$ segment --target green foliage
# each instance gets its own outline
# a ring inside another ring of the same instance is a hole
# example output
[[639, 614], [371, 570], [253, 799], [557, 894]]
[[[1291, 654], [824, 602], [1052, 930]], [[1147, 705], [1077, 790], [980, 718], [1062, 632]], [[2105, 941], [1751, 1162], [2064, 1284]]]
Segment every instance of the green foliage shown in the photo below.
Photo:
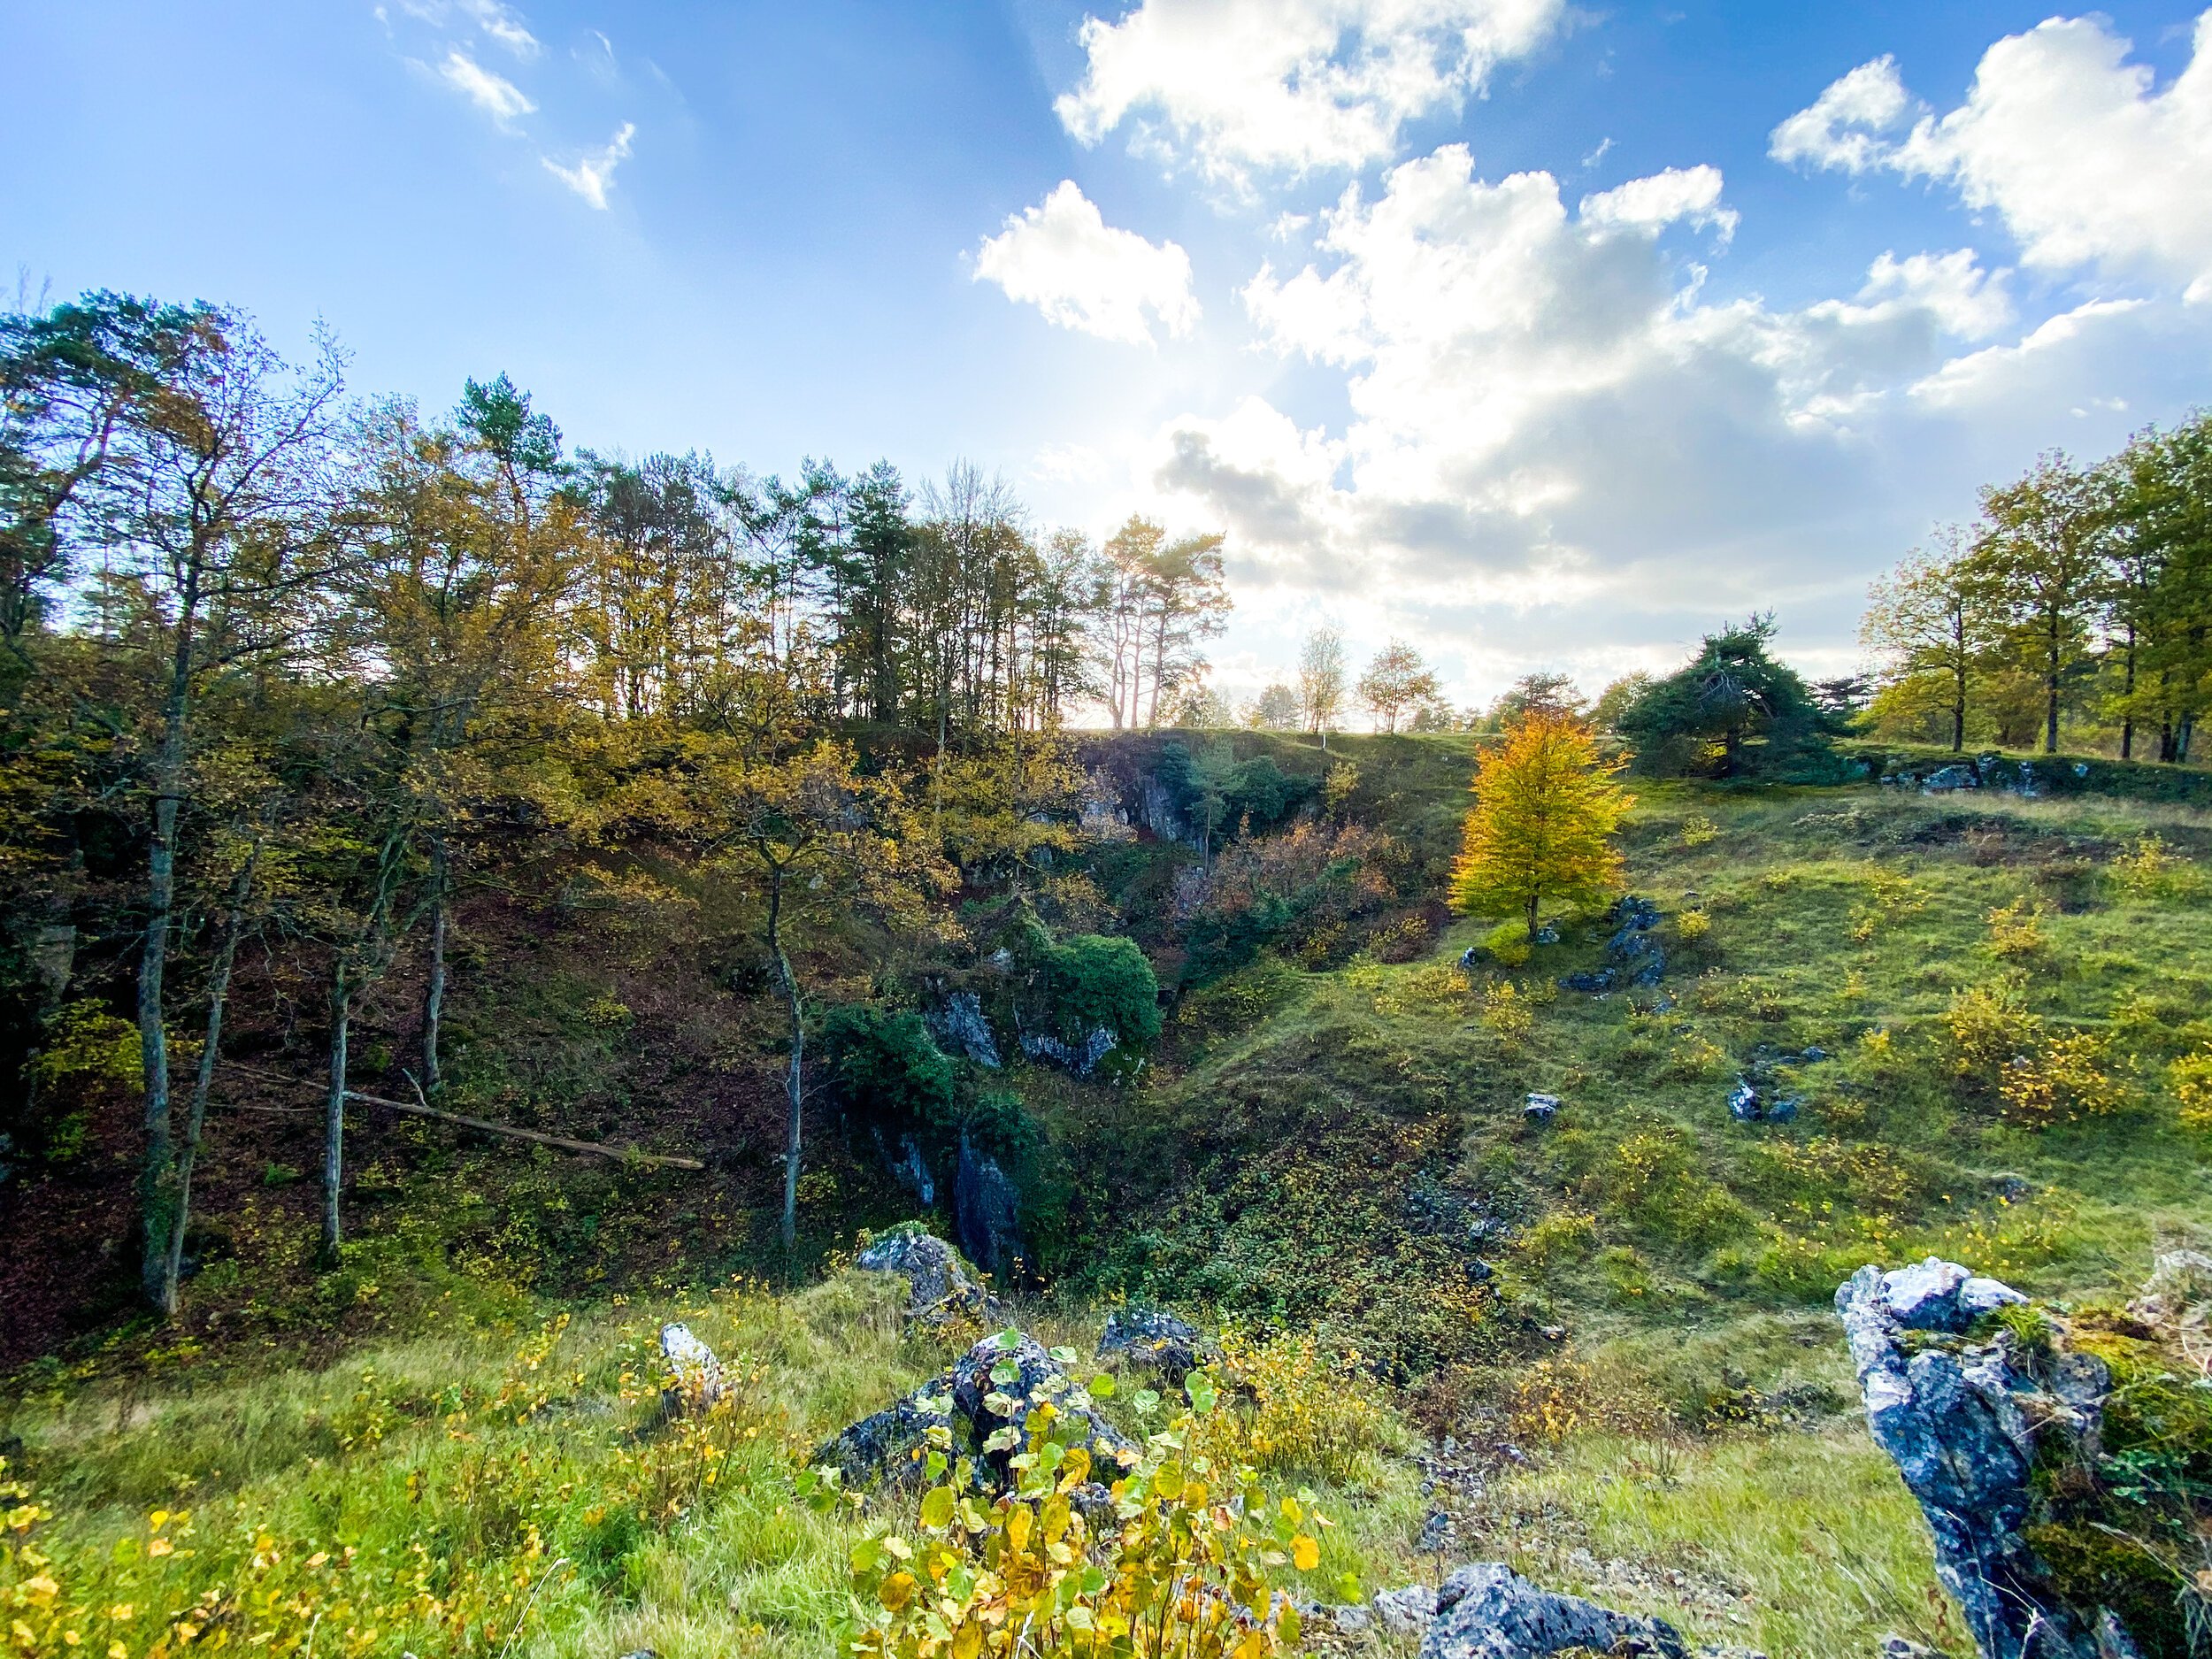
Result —
[[1799, 675], [1768, 654], [1775, 624], [1770, 614], [1707, 634], [1697, 656], [1684, 668], [1649, 685], [1618, 717], [1618, 730], [1635, 752], [1640, 768], [1655, 775], [1755, 776], [1782, 777], [1806, 765], [1823, 742], [1811, 693]]
[[933, 1151], [940, 1151], [957, 1139], [961, 1081], [956, 1064], [941, 1051], [919, 1015], [910, 1010], [891, 1010], [872, 1004], [846, 1004], [826, 1009], [820, 1020], [821, 1038], [827, 1066], [848, 1110], [893, 1137], [911, 1133]]
[[[1059, 1426], [1064, 1420], [1049, 1402], [1032, 1409], [1029, 1440], [1013, 1456], [1014, 1491], [987, 1504], [972, 1493], [968, 1465], [931, 1454], [932, 1486], [918, 1501], [913, 1530], [862, 1538], [850, 1551], [854, 1608], [843, 1637], [846, 1651], [879, 1659], [1087, 1659], [1103, 1653], [1148, 1659], [1204, 1653], [1263, 1659], [1297, 1644], [1301, 1619], [1293, 1601], [1276, 1594], [1321, 1569], [1320, 1530], [1330, 1524], [1306, 1496], [1271, 1498], [1253, 1471], [1202, 1451], [1202, 1426], [1215, 1408], [1214, 1391], [1202, 1371], [1189, 1379], [1190, 1410], [1156, 1428], [1126, 1469], [1099, 1464]], [[1112, 1512], [1093, 1522], [1077, 1504], [1087, 1482], [1110, 1480]]]
[[1134, 941], [1123, 936], [1079, 935], [1045, 944], [1039, 952], [1042, 1013], [1050, 1028], [1065, 1041], [1079, 1041], [1100, 1027], [1113, 1033], [1121, 1049], [1141, 1054], [1158, 1039], [1162, 1025], [1157, 979], [1148, 960]]

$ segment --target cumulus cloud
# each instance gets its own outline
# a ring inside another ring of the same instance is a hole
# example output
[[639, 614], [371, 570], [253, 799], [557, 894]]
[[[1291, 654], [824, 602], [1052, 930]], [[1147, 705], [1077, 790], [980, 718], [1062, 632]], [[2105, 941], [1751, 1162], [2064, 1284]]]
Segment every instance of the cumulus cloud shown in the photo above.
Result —
[[563, 165], [548, 157], [541, 158], [543, 165], [592, 208], [604, 211], [617, 165], [629, 156], [635, 130], [634, 123], [625, 122], [606, 146], [579, 159], [572, 165]]
[[1685, 169], [1668, 168], [1657, 174], [1630, 181], [1615, 189], [1583, 197], [1578, 213], [1585, 224], [1619, 226], [1642, 231], [1655, 231], [1678, 222], [1716, 228], [1724, 241], [1732, 236], [1740, 220], [1737, 212], [1720, 204], [1724, 179], [1719, 170], [1708, 165]]
[[1200, 316], [1187, 254], [1172, 241], [1154, 244], [1134, 232], [1106, 226], [1100, 211], [1072, 180], [1064, 180], [1040, 204], [1008, 219], [1002, 233], [983, 241], [974, 259], [973, 279], [995, 282], [1015, 302], [1033, 304], [1050, 323], [1125, 343], [1152, 343], [1154, 319], [1172, 336], [1187, 334]]
[[515, 119], [534, 111], [537, 105], [515, 85], [496, 73], [485, 69], [465, 52], [457, 48], [451, 50], [435, 73], [449, 88], [467, 97], [500, 126], [506, 126]]
[[1906, 90], [1893, 57], [1885, 56], [1857, 67], [1829, 86], [1812, 105], [1779, 123], [1770, 135], [1770, 156], [1785, 164], [1841, 168], [1855, 173], [1865, 171], [1894, 152], [1893, 137], [1918, 107]]
[[1095, 143], [1126, 120], [1134, 126], [1138, 149], [1164, 157], [1189, 158], [1210, 176], [1241, 182], [1252, 173], [1356, 167], [1394, 154], [1407, 121], [1461, 105], [1500, 63], [1531, 53], [1561, 24], [1565, 0], [1144, 0], [1118, 23], [1087, 17], [1079, 35], [1088, 63], [1081, 83], [1055, 105], [1066, 128], [1084, 143]]
[[2212, 293], [2212, 10], [2196, 20], [2191, 64], [2162, 89], [2147, 66], [2128, 61], [2131, 46], [2101, 18], [2055, 19], [1992, 45], [1983, 58], [1964, 104], [1940, 117], [1912, 101], [1890, 58], [1855, 68], [1773, 131], [1770, 152], [1779, 160], [1860, 173], [1878, 167], [1951, 182], [1970, 206], [1995, 211], [2018, 242], [2024, 264], [2057, 272], [2092, 267], [2108, 274], [2169, 280], [2189, 287], [2193, 299]]
[[1183, 416], [1163, 429], [1153, 468], [1158, 488], [1196, 498], [1235, 534], [1246, 580], [1348, 595], [1381, 587], [1399, 605], [1548, 604], [1570, 598], [1670, 607], [1802, 574], [1818, 550], [1864, 534], [1864, 510], [1900, 415], [1921, 411], [1906, 389], [1939, 373], [1948, 352], [1992, 337], [2012, 316], [2003, 273], [1985, 271], [1971, 250], [1880, 257], [1852, 297], [1779, 311], [1753, 297], [1711, 303], [1662, 241], [1670, 225], [1728, 226], [1720, 173], [1709, 167], [1662, 173], [1567, 206], [1548, 173], [1479, 179], [1467, 149], [1455, 145], [1394, 168], [1371, 202], [1355, 187], [1325, 218], [1321, 261], [1287, 276], [1264, 266], [1242, 296], [1257, 333], [1272, 349], [1343, 367], [1351, 416], [1340, 433], [1304, 428], [1262, 398], [1247, 399], [1225, 417]]

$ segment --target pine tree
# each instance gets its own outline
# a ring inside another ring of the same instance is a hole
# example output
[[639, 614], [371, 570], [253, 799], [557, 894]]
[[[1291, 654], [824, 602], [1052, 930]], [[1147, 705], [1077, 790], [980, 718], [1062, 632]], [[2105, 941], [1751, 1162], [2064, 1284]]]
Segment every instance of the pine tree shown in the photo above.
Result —
[[1545, 902], [1586, 903], [1604, 897], [1618, 886], [1624, 860], [1610, 838], [1634, 800], [1615, 781], [1626, 759], [1602, 759], [1588, 728], [1563, 716], [1532, 711], [1481, 757], [1472, 787], [1477, 803], [1465, 819], [1463, 849], [1453, 871], [1452, 891], [1455, 908], [1477, 916], [1516, 910], [1525, 916], [1530, 941], [1536, 939], [1540, 910]]

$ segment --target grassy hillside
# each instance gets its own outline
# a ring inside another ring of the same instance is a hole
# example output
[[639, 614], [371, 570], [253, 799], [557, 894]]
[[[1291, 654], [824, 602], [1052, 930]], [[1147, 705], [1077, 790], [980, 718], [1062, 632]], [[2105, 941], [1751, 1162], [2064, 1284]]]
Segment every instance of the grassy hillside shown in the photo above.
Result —
[[[2124, 1293], [2159, 1245], [2212, 1238], [2211, 1133], [2185, 1123], [2190, 1056], [2212, 1048], [2212, 819], [2162, 802], [1646, 785], [1626, 834], [1630, 890], [1656, 902], [1669, 971], [1655, 987], [1593, 997], [1556, 982], [1606, 961], [1607, 923], [1575, 917], [1526, 963], [1455, 964], [1490, 928], [1434, 904], [1466, 783], [1468, 740], [1368, 739], [1331, 745], [1240, 734], [1233, 753], [1312, 782], [1348, 763], [1323, 815], [1218, 854], [1207, 898], [1193, 898], [1196, 851], [1141, 828], [1088, 859], [1102, 903], [1158, 953], [1177, 991], [1161, 1049], [1135, 1073], [1094, 1084], [1018, 1066], [1001, 1075], [1048, 1132], [1053, 1277], [1018, 1302], [1026, 1329], [1087, 1353], [1113, 1302], [1158, 1299], [1228, 1327], [1239, 1393], [1218, 1432], [1279, 1493], [1310, 1487], [1337, 1525], [1300, 1591], [1325, 1600], [1502, 1555], [1545, 1582], [1776, 1654], [1863, 1656], [1887, 1630], [1958, 1650], [1916, 1511], [1857, 1421], [1828, 1296], [1858, 1264], [1939, 1252], [2060, 1301]], [[8, 1589], [36, 1626], [19, 1648], [139, 1655], [224, 1643], [278, 1652], [827, 1654], [857, 1539], [910, 1523], [895, 1507], [818, 1514], [792, 1483], [798, 1455], [945, 1363], [945, 1340], [901, 1335], [888, 1286], [826, 1266], [730, 1283], [758, 1255], [768, 1184], [747, 1115], [762, 1111], [760, 1022], [737, 969], [701, 971], [680, 938], [554, 918], [463, 1006], [462, 1082], [518, 1116], [549, 1102], [595, 1101], [593, 1132], [720, 1149], [710, 1180], [473, 1146], [429, 1128], [373, 1125], [360, 1240], [341, 1274], [309, 1272], [276, 1139], [231, 1141], [227, 1237], [196, 1290], [221, 1316], [187, 1340], [113, 1322], [14, 1378], [0, 1448], [49, 1517], [23, 1523]], [[694, 1430], [657, 1425], [652, 1332], [664, 1316], [690, 1319], [742, 1379], [733, 1408]], [[859, 1144], [827, 1147], [804, 1196], [812, 1249], [830, 1251], [906, 1202]], [[1088, 759], [1135, 777], [1162, 764], [1159, 740], [1100, 741]], [[1793, 1117], [1740, 1122], [1728, 1095], [1747, 1076]], [[1225, 910], [1223, 888], [1298, 900]], [[1548, 1122], [1524, 1115], [1531, 1091], [1559, 1097]], [[1212, 917], [1222, 942], [1209, 957], [1187, 948]]]

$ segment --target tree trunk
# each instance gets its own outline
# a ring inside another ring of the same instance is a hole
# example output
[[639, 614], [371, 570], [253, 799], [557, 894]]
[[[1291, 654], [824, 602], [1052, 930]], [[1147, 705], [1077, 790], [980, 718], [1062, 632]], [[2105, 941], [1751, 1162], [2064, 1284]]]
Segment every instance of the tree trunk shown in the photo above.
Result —
[[2137, 644], [2135, 629], [2131, 621], [2127, 629], [2124, 659], [2124, 694], [2127, 699], [2127, 708], [2124, 716], [2121, 741], [2121, 758], [2131, 760], [2135, 729], [2133, 701], [2136, 681], [2136, 669]]
[[423, 1087], [426, 1094], [435, 1094], [441, 1087], [440, 1030], [447, 979], [449, 860], [443, 838], [434, 835], [430, 840], [432, 872], [431, 878], [429, 956], [422, 1018]]
[[1527, 899], [1525, 915], [1527, 941], [1532, 946], [1536, 943], [1539, 929], [1538, 924], [1540, 895], [1532, 891]]
[[161, 741], [153, 768], [154, 812], [148, 868], [148, 916], [142, 948], [137, 1000], [144, 1097], [145, 1141], [141, 1186], [142, 1241], [141, 1271], [142, 1294], [157, 1310], [164, 1311], [173, 1230], [180, 1215], [172, 1119], [171, 1083], [165, 1017], [165, 964], [174, 903], [176, 843], [187, 756], [196, 591], [188, 580], [180, 607]]
[[2060, 620], [2055, 610], [2051, 614], [2045, 680], [2047, 703], [2044, 753], [2055, 754], [2058, 749], [2059, 732], [2060, 670]]
[[175, 1202], [165, 1272], [156, 1306], [166, 1317], [173, 1318], [180, 1304], [180, 1288], [192, 1179], [202, 1136], [213, 1073], [218, 1060], [227, 995], [239, 938], [261, 849], [257, 841], [234, 886], [221, 937], [211, 974], [207, 1022], [189, 1105], [175, 1185]]
[[330, 999], [329, 1087], [326, 1101], [322, 1179], [324, 1202], [321, 1252], [324, 1266], [334, 1266], [339, 1260], [342, 1234], [340, 1199], [342, 1177], [342, 1140], [348, 1075], [348, 1048], [351, 995], [348, 966], [342, 953], [333, 970]]
[[795, 1247], [797, 1189], [803, 1147], [803, 1006], [794, 971], [780, 941], [780, 918], [783, 871], [777, 867], [771, 873], [767, 926], [767, 941], [787, 1004], [789, 1024], [789, 1056], [786, 1086], [787, 1110], [786, 1166], [780, 1234], [787, 1254]]

